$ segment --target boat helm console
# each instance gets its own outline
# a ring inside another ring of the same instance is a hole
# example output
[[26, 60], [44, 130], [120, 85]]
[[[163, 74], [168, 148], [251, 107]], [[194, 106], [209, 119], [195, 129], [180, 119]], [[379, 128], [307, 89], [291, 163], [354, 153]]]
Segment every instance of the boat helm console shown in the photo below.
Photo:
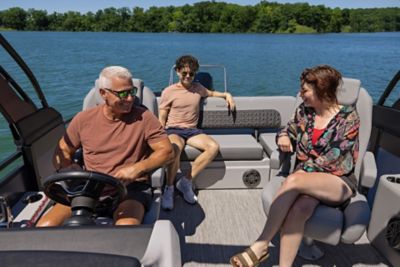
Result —
[[[105, 266], [109, 265], [128, 266], [181, 266], [181, 260], [179, 239], [173, 226], [170, 221], [158, 219], [159, 205], [159, 194], [155, 193], [154, 201], [145, 217], [143, 225], [133, 226], [114, 226], [108, 218], [100, 218], [95, 216], [112, 209], [126, 194], [126, 189], [119, 181], [107, 175], [96, 172], [71, 170], [57, 172], [52, 163], [52, 157], [57, 144], [65, 131], [65, 122], [59, 112], [49, 106], [36, 78], [22, 59], [4, 37], [0, 33], [0, 44], [28, 77], [40, 102], [40, 106], [36, 105], [28, 94], [11, 76], [4, 68], [0, 65], [0, 111], [10, 126], [17, 152], [0, 162], [0, 171], [6, 175], [0, 180], [0, 248], [1, 266]], [[35, 228], [35, 223], [55, 201], [70, 206], [72, 210], [72, 217], [66, 220], [63, 227]], [[100, 194], [106, 186], [113, 189], [114, 194], [105, 198]], [[160, 185], [160, 170], [151, 175]], [[6, 167], [10, 167], [11, 171], [5, 172]]]

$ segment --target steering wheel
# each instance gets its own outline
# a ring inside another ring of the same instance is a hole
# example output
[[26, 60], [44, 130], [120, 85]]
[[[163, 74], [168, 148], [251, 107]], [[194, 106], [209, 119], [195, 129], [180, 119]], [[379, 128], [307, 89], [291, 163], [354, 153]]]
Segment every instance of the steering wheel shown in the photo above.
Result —
[[[108, 175], [99, 172], [74, 170], [75, 171], [69, 171], [56, 173], [45, 178], [44, 183], [44, 193], [53, 200], [61, 204], [68, 206], [73, 206], [73, 199], [79, 197], [83, 197], [92, 199], [97, 202], [97, 206], [101, 205], [103, 207], [115, 207], [126, 195], [126, 188], [120, 181]], [[106, 201], [100, 201], [101, 194], [106, 185], [109, 186], [112, 193]]]

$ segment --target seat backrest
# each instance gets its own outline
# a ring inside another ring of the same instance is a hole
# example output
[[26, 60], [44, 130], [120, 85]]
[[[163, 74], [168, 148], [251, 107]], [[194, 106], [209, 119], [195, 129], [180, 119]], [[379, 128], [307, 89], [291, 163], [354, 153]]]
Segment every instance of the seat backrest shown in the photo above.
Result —
[[194, 79], [194, 82], [198, 82], [200, 83], [206, 88], [210, 90], [214, 90], [213, 85], [213, 79], [209, 72], [197, 72]]
[[144, 85], [141, 97], [141, 104], [145, 106], [149, 110], [157, 117], [158, 117], [158, 103], [156, 97], [154, 93], [151, 89]]
[[[135, 98], [135, 105], [143, 105], [147, 107], [154, 114], [158, 117], [158, 107], [156, 97], [152, 90], [146, 86], [145, 87], [142, 80], [133, 77], [132, 81], [134, 86], [138, 88], [137, 94]], [[95, 86], [92, 88], [90, 90], [84, 99], [83, 104], [82, 110], [88, 109], [104, 103], [104, 101], [100, 94], [98, 86], [98, 78], [95, 82]]]
[[355, 168], [355, 174], [358, 180], [360, 176], [360, 171], [362, 162], [367, 149], [368, 144], [370, 137], [372, 125], [372, 112], [373, 102], [371, 97], [365, 89], [361, 87], [361, 83], [358, 79], [343, 78], [343, 84], [338, 90], [337, 96], [339, 104], [345, 105], [356, 104], [356, 109], [358, 113], [360, 118], [359, 141], [359, 156]]
[[14, 141], [17, 146], [17, 150], [21, 151], [24, 159], [24, 167], [26, 167], [28, 172], [33, 174], [32, 176], [36, 177], [36, 181], [29, 181], [29, 188], [25, 188], [32, 191], [42, 188], [42, 180], [55, 171], [52, 161], [53, 154], [56, 146], [59, 140], [65, 131], [64, 124], [61, 114], [53, 108], [49, 107], [36, 108], [34, 104], [20, 97], [18, 90], [7, 81], [4, 77], [0, 75], [0, 110], [9, 123], [11, 131], [13, 135]]

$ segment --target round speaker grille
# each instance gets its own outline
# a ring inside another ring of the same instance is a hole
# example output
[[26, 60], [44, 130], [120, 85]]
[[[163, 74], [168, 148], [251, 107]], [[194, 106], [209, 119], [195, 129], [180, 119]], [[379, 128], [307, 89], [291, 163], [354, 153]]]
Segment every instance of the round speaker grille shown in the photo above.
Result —
[[242, 178], [245, 185], [249, 188], [253, 188], [257, 187], [260, 183], [261, 179], [261, 175], [260, 174], [257, 170], [251, 169], [252, 170], [248, 170], [244, 173]]
[[389, 245], [393, 248], [400, 251], [400, 217], [393, 217], [388, 223], [386, 231], [386, 238], [387, 240]]

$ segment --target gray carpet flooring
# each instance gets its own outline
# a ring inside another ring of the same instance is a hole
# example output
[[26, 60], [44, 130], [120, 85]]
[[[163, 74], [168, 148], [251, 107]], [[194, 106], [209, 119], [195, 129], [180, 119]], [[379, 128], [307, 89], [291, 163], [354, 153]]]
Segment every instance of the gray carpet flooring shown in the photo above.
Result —
[[[229, 266], [229, 257], [243, 250], [258, 237], [266, 220], [261, 203], [261, 190], [239, 190], [201, 190], [198, 195], [199, 203], [195, 205], [186, 204], [178, 194], [175, 199], [175, 207], [173, 211], [161, 211], [160, 218], [171, 220], [180, 237], [182, 262], [185, 267], [202, 266]], [[338, 246], [333, 246], [317, 243], [325, 252], [325, 256], [319, 260], [313, 262], [297, 257], [294, 266], [390, 266], [387, 262], [374, 248], [370, 246], [365, 236], [354, 245], [342, 244]], [[270, 257], [267, 262], [260, 266], [278, 266], [279, 249], [271, 243], [270, 248]]]

